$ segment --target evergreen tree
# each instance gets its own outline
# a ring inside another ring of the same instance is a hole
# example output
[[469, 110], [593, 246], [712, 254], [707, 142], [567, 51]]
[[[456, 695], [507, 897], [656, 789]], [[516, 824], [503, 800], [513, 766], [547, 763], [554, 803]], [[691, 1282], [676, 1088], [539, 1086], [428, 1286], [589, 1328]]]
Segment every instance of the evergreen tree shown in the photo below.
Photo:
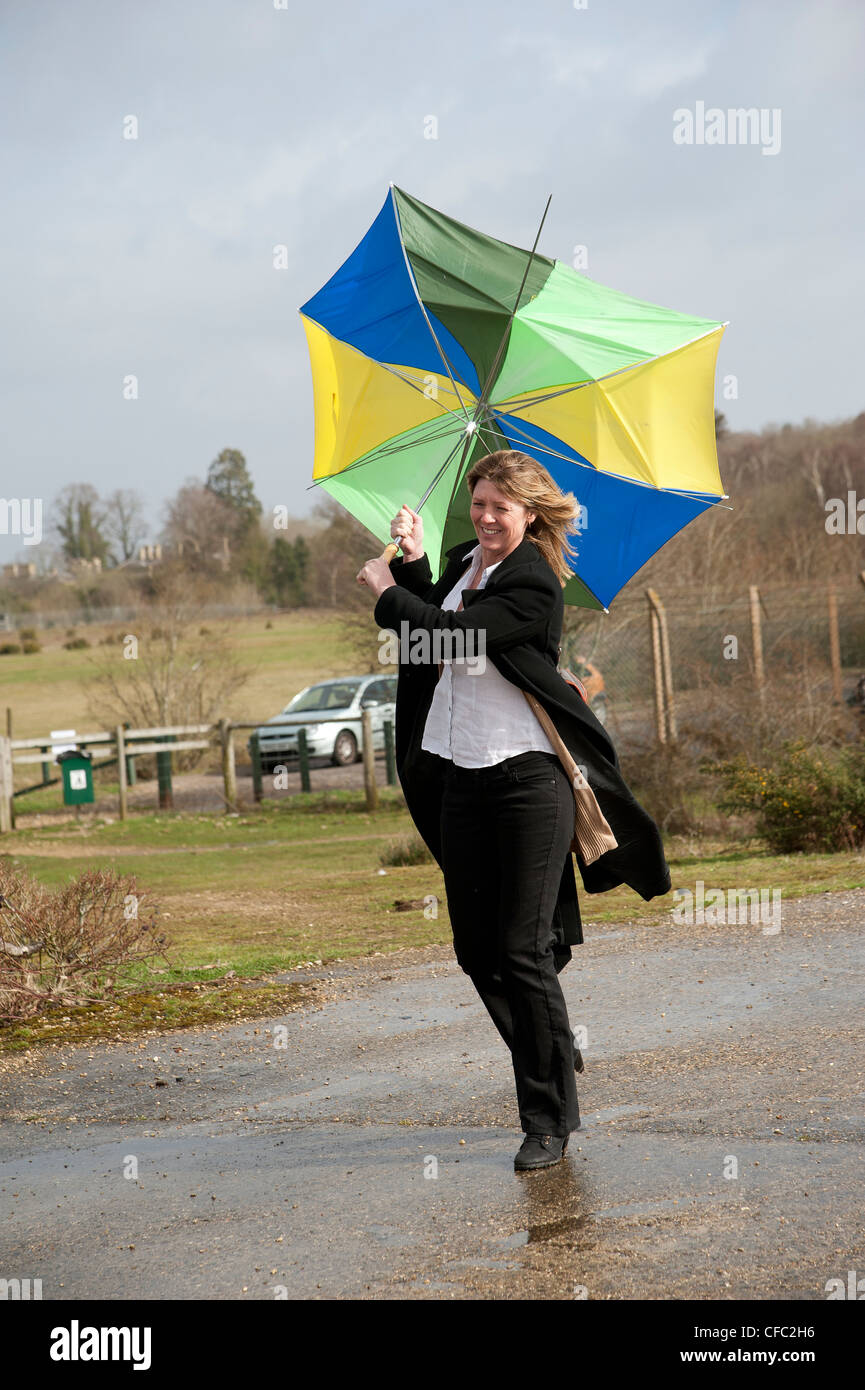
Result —
[[301, 536], [293, 543], [282, 537], [276, 537], [270, 549], [268, 569], [268, 589], [273, 601], [284, 607], [303, 605], [306, 601], [306, 585], [309, 551], [306, 541]]
[[262, 506], [255, 494], [254, 487], [243, 452], [233, 449], [223, 449], [210, 466], [205, 486], [209, 491], [229, 505], [237, 518], [237, 541], [241, 540], [258, 520], [262, 512]]

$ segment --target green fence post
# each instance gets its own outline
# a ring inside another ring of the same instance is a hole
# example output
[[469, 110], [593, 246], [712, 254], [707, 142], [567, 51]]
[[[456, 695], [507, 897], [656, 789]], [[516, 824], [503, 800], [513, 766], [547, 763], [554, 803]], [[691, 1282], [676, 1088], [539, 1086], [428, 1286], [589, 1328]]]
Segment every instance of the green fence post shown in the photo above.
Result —
[[389, 786], [396, 785], [397, 779], [395, 759], [394, 728], [392, 721], [386, 720], [383, 725], [386, 765], [386, 780]]
[[308, 793], [311, 789], [310, 780], [309, 755], [305, 728], [301, 727], [298, 731], [298, 749], [301, 779], [301, 790]]
[[[133, 753], [129, 751], [130, 746], [127, 742], [125, 759], [126, 765], [126, 778], [128, 787], [134, 787], [137, 781], [136, 760]], [[124, 729], [129, 730], [129, 723], [124, 723]]]
[[250, 739], [250, 747], [252, 770], [253, 796], [255, 802], [260, 803], [263, 798], [263, 790], [261, 757], [259, 743], [259, 734], [254, 730]]
[[[159, 809], [173, 809], [172, 766], [172, 753], [170, 749], [156, 753]], [[174, 741], [174, 736], [164, 735], [161, 741], [168, 743]]]
[[[52, 782], [51, 773], [51, 763], [47, 761], [43, 761], [41, 765], [43, 785], [48, 785]], [[41, 751], [48, 753], [50, 749], [51, 745], [42, 745]]]
[[[13, 768], [10, 782], [8, 802], [8, 812], [11, 823], [11, 827], [14, 831], [16, 824], [16, 815], [14, 797], [14, 768]], [[6, 735], [9, 741], [9, 753], [10, 765], [12, 754], [13, 722], [12, 708], [7, 706], [6, 717]]]

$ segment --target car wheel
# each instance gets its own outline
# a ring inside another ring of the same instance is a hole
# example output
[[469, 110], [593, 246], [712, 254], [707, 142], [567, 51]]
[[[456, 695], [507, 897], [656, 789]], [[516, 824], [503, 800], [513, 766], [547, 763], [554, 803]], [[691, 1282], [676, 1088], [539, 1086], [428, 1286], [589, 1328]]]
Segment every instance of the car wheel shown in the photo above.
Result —
[[358, 753], [358, 745], [355, 737], [349, 730], [343, 730], [337, 735], [332, 756], [332, 763], [337, 766], [346, 766], [352, 764], [356, 761]]

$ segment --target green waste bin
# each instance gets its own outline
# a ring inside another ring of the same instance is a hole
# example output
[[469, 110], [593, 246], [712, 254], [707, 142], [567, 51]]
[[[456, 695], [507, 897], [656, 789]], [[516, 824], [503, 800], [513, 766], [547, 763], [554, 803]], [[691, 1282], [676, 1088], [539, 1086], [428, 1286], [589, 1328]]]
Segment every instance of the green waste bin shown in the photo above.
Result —
[[77, 805], [94, 802], [94, 788], [91, 761], [92, 755], [88, 750], [76, 749], [58, 753], [56, 760], [61, 768], [64, 805]]

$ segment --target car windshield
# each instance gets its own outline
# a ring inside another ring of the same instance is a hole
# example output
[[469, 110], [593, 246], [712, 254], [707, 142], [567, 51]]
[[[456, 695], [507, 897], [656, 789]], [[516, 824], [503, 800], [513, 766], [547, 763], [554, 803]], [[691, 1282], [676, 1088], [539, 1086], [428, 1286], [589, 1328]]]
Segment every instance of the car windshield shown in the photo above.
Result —
[[351, 705], [358, 691], [360, 682], [347, 683], [325, 684], [311, 687], [294, 698], [286, 707], [284, 713], [319, 711], [344, 708]]

